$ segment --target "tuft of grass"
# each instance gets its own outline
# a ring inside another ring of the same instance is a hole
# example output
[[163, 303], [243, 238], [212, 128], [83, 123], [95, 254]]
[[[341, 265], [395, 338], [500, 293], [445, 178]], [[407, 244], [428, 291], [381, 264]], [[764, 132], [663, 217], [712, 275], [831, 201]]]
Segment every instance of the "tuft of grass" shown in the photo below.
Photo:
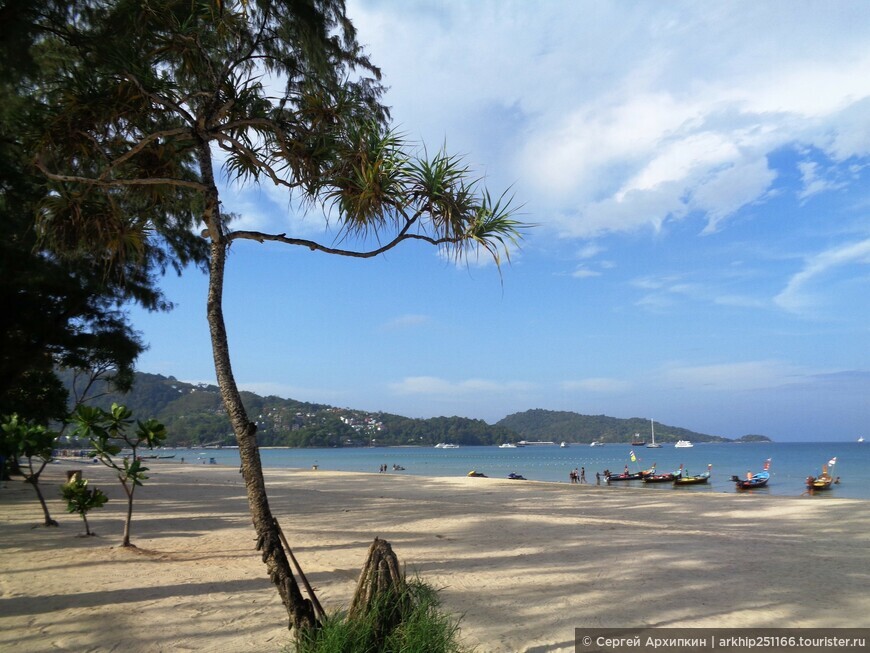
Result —
[[401, 591], [381, 595], [371, 610], [363, 616], [354, 620], [348, 620], [346, 613], [336, 613], [328, 616], [317, 630], [299, 634], [294, 644], [286, 650], [298, 653], [473, 653], [472, 649], [464, 647], [459, 641], [459, 619], [448, 614], [442, 610], [437, 590], [418, 578], [406, 583]]

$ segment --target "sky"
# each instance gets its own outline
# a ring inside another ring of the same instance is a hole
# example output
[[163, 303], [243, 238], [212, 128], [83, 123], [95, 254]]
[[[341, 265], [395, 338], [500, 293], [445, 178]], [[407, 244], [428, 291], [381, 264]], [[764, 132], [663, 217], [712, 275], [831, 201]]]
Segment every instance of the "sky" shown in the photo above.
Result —
[[[419, 417], [454, 415], [494, 421], [533, 408], [642, 418], [728, 438], [760, 433], [779, 441], [853, 441], [870, 430], [870, 3], [860, 1], [677, 2], [347, 0], [348, 12], [370, 57], [382, 69], [396, 128], [430, 153], [442, 147], [463, 157], [495, 195], [509, 188], [523, 221], [534, 225], [502, 271], [482, 260], [459, 266], [424, 245], [406, 244], [374, 260], [352, 260], [285, 246], [237, 241], [230, 253], [224, 304], [236, 379], [243, 389], [300, 400]], [[150, 347], [137, 368], [194, 382], [215, 382], [205, 311], [206, 278], [195, 271], [165, 277], [162, 287], [177, 309], [164, 315], [132, 310], [132, 321]], [[321, 214], [296, 211], [280, 190], [227, 186], [222, 193], [223, 209], [240, 215], [237, 225], [334, 242]]]

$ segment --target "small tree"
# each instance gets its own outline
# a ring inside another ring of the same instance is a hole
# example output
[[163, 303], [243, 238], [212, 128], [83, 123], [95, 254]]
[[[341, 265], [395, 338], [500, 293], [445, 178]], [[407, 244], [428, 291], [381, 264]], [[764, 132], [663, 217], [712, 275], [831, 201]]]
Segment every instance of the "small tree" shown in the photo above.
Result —
[[44, 526], [55, 526], [59, 525], [51, 516], [46, 502], [39, 485], [39, 478], [45, 467], [51, 460], [54, 447], [58, 437], [57, 433], [37, 424], [20, 419], [16, 413], [3, 419], [0, 429], [2, 436], [0, 443], [0, 458], [18, 461], [22, 458], [26, 459], [26, 466], [19, 466], [19, 470], [24, 476], [25, 481], [33, 486], [44, 513]]
[[[95, 456], [106, 466], [116, 471], [127, 497], [127, 511], [122, 546], [129, 547], [134, 495], [137, 486], [141, 486], [148, 477], [145, 473], [149, 469], [143, 465], [138, 452], [140, 447], [152, 449], [166, 439], [166, 430], [164, 425], [153, 419], [136, 422], [137, 430], [131, 434], [128, 430], [133, 423], [131, 410], [114, 402], [109, 412], [97, 407], [79, 406], [73, 416], [75, 427], [75, 435], [88, 439], [95, 451]], [[131, 453], [122, 457], [120, 465], [116, 458], [125, 447], [130, 449]]]
[[108, 497], [98, 488], [88, 488], [88, 480], [75, 476], [60, 488], [63, 499], [67, 501], [67, 510], [71, 513], [78, 513], [84, 522], [87, 536], [96, 535], [90, 529], [86, 514], [92, 509], [101, 507], [108, 501]]

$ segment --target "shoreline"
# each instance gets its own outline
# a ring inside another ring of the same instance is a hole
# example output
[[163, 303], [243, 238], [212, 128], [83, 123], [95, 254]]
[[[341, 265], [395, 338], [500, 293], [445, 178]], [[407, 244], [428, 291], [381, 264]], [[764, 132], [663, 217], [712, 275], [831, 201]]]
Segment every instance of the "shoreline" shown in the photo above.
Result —
[[[867, 500], [816, 501], [781, 495], [774, 504], [735, 493], [614, 492], [612, 488], [547, 481], [517, 482], [499, 478], [429, 477], [361, 472], [265, 468], [270, 504], [327, 611], [347, 607], [370, 542], [376, 536], [388, 540], [406, 569], [440, 589], [445, 610], [462, 617], [462, 641], [492, 653], [572, 651], [574, 627], [870, 627], [870, 513]], [[74, 460], [47, 467], [42, 485], [59, 529], [30, 528], [41, 521], [41, 511], [31, 488], [15, 478], [0, 490], [2, 573], [0, 580], [0, 647], [36, 652], [123, 648], [130, 650], [278, 651], [289, 641], [284, 610], [256, 550], [242, 480], [236, 467], [155, 460], [144, 487], [137, 489], [132, 528], [133, 550], [119, 548], [125, 509], [122, 490], [107, 468]], [[72, 468], [80, 468], [111, 500], [88, 518], [99, 537], [80, 539], [81, 519], [66, 513], [55, 490]], [[822, 604], [805, 600], [827, 587], [837, 590]], [[101, 626], [108, 607], [118, 628]]]
[[[596, 488], [616, 492], [662, 492], [661, 487], [651, 487], [646, 484], [628, 484], [616, 483], [608, 485], [604, 482], [597, 484], [594, 476], [584, 484], [556, 480], [524, 479], [520, 481], [494, 476], [468, 477], [497, 481], [509, 481], [509, 485], [532, 484], [541, 484], [580, 489]], [[802, 499], [813, 498], [806, 492], [799, 494], [777, 494], [766, 492], [765, 489], [737, 492], [728, 481], [728, 490], [716, 489], [705, 486], [687, 489], [681, 488], [674, 496], [688, 496], [692, 495], [719, 496], [752, 497], [756, 500], [781, 499]], [[323, 468], [319, 463], [316, 469], [312, 466], [298, 467], [263, 467], [264, 470], [295, 472], [318, 472], [326, 474], [357, 474], [365, 476], [398, 476], [411, 479], [426, 479], [447, 481], [466, 478], [464, 475], [448, 476], [427, 476], [409, 473], [405, 474], [389, 469], [384, 472], [377, 472]], [[181, 462], [180, 459], [144, 459], [148, 465], [177, 465], [182, 468], [193, 467], [200, 469], [216, 468], [237, 470], [239, 466], [220, 463], [199, 463], [192, 461]], [[870, 499], [859, 497], [844, 497], [832, 492], [818, 492], [818, 499], [826, 501], [850, 501], [870, 503]], [[66, 463], [79, 460], [86, 470], [95, 465], [88, 457], [58, 457], [56, 460]]]

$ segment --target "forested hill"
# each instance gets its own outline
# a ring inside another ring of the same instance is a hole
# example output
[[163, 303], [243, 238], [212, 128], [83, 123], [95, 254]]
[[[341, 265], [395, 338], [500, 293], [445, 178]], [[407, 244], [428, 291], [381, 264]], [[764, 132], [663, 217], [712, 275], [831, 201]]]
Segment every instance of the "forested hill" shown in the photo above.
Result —
[[[272, 396], [263, 397], [249, 392], [241, 392], [249, 418], [257, 424], [259, 445], [266, 446], [320, 447], [414, 445], [433, 446], [441, 441], [467, 445], [487, 445], [518, 440], [517, 434], [503, 427], [491, 425], [483, 421], [459, 417], [443, 417], [419, 419], [304, 402]], [[167, 426], [170, 445], [227, 445], [236, 443], [216, 385], [192, 384], [156, 374], [136, 373], [132, 390], [128, 394], [108, 393], [91, 402], [107, 409], [114, 401], [132, 409], [135, 419], [156, 418]]]
[[[650, 420], [643, 418], [620, 419], [603, 415], [591, 416], [571, 412], [536, 409], [509, 415], [496, 424], [513, 430], [527, 440], [550, 440], [588, 443], [594, 441], [609, 443], [628, 443], [638, 433], [643, 440], [649, 442], [651, 438], [651, 429]], [[656, 442], [672, 443], [682, 439], [698, 442], [730, 442], [729, 438], [699, 433], [682, 428], [660, 424], [656, 421], [655, 426]], [[745, 436], [739, 440], [767, 440], [767, 437], [757, 436]]]
[[[460, 417], [443, 417], [416, 419], [385, 413], [342, 408], [244, 392], [242, 396], [250, 419], [257, 423], [260, 446], [324, 447], [417, 445], [429, 447], [441, 442], [465, 445], [489, 445], [527, 440], [563, 441], [585, 443], [596, 441], [628, 443], [636, 432], [648, 438], [650, 421], [642, 419], [621, 419], [603, 416], [585, 416], [576, 413], [534, 410], [514, 414], [493, 425], [484, 421]], [[132, 390], [125, 395], [108, 393], [91, 402], [107, 409], [114, 401], [123, 404], [132, 410], [136, 419], [156, 418], [167, 426], [170, 446], [227, 445], [235, 443], [218, 389], [215, 385], [185, 383], [175, 378], [137, 372]], [[656, 424], [656, 439], [666, 443], [685, 438], [695, 441], [728, 441], [724, 438]]]

